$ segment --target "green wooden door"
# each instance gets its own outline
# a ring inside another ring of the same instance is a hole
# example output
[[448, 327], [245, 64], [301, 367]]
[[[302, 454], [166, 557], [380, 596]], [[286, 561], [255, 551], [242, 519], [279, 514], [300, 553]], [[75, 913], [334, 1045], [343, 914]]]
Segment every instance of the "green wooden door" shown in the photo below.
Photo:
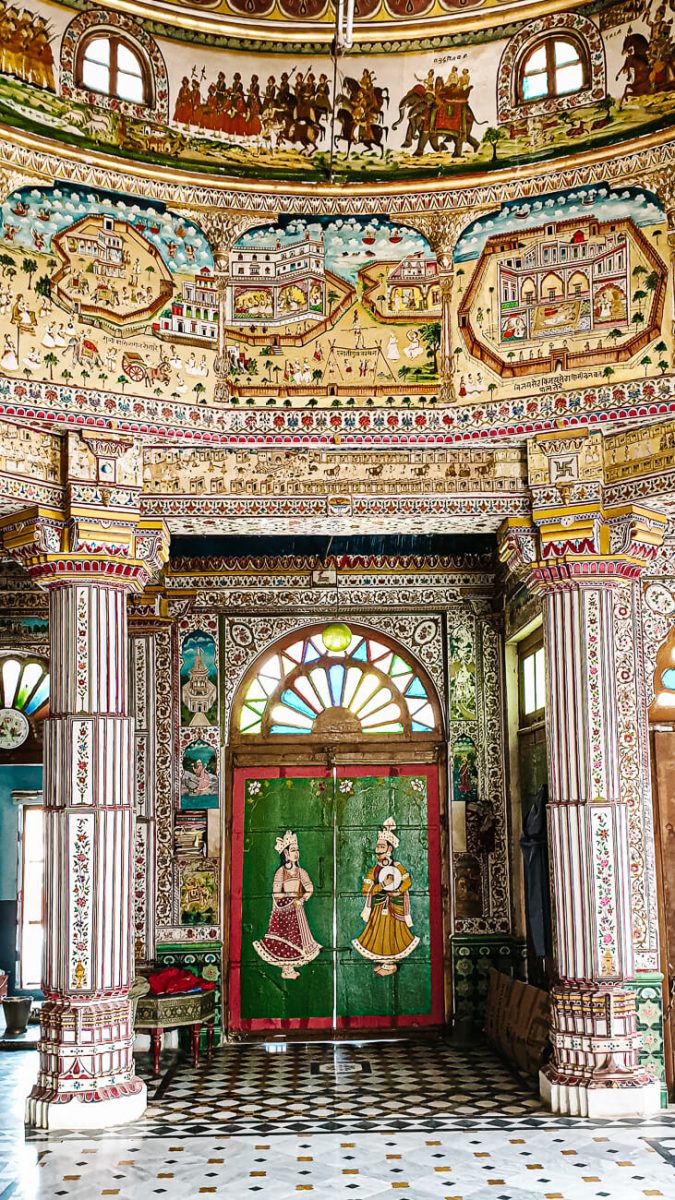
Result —
[[342, 769], [335, 773], [298, 769], [237, 772], [233, 837], [233, 914], [230, 977], [230, 1024], [234, 1029], [395, 1027], [443, 1023], [438, 827], [437, 768], [407, 767]]
[[438, 853], [433, 814], [429, 814], [428, 777], [423, 769], [410, 776], [407, 768], [340, 771], [336, 784], [337, 847], [336, 852], [337, 972], [336, 1027], [409, 1026], [442, 1021], [442, 1014], [434, 1010], [432, 980], [432, 925], [430, 919], [430, 857], [429, 816], [432, 824], [431, 857]]
[[[334, 956], [333, 935], [334, 879], [333, 823], [334, 793], [332, 777], [324, 772], [297, 770], [271, 777], [265, 771], [248, 772], [239, 789], [243, 803], [243, 828], [240, 906], [241, 930], [239, 961], [231, 961], [231, 973], [240, 975], [240, 1025], [254, 1029], [301, 1026], [306, 1023], [332, 1028]], [[298, 870], [287, 872], [285, 907], [279, 912], [272, 893], [289, 846], [282, 846], [287, 832], [294, 833], [299, 854]], [[297, 891], [302, 891], [301, 904], [294, 905], [293, 875], [298, 874]], [[237, 908], [236, 877], [233, 873], [233, 908]], [[236, 928], [233, 923], [233, 953], [237, 948]], [[232, 1014], [236, 1017], [236, 996]]]

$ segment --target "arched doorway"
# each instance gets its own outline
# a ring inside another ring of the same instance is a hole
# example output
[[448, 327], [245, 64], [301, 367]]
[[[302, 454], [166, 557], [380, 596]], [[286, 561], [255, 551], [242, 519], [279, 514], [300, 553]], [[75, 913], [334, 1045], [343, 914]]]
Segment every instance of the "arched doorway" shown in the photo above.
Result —
[[229, 958], [228, 1024], [231, 1031], [384, 1029], [442, 1025], [445, 1018], [443, 952], [442, 860], [448, 862], [446, 823], [441, 820], [443, 747], [442, 713], [430, 678], [406, 649], [368, 627], [314, 624], [286, 637], [257, 661], [243, 679], [234, 708], [230, 750], [233, 765]]

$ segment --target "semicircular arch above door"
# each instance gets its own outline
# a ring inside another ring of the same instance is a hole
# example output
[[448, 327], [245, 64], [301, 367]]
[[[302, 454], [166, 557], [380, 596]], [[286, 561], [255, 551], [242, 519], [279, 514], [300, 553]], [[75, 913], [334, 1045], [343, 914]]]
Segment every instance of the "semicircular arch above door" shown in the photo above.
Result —
[[262, 738], [363, 738], [421, 737], [435, 740], [442, 736], [442, 722], [439, 704], [431, 680], [407, 649], [375, 631], [336, 623], [328, 623], [304, 629], [284, 638], [251, 668], [241, 686], [235, 711], [234, 736], [244, 742]]

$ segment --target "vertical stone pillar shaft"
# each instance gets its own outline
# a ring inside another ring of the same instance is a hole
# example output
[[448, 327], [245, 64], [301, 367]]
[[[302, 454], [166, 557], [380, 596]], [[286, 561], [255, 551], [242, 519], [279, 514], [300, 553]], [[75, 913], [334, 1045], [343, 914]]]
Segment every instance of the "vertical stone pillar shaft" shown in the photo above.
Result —
[[[629, 812], [621, 782], [620, 766], [626, 770], [626, 757], [640, 754], [640, 738], [620, 750], [615, 679], [632, 665], [625, 658], [637, 655], [637, 647], [623, 645], [616, 618], [617, 609], [632, 611], [633, 584], [611, 579], [603, 582], [551, 585], [543, 597], [547, 684], [547, 730], [550, 788], [549, 811], [549, 849], [555, 913], [555, 955], [559, 982], [552, 992], [552, 1025], [553, 1063], [545, 1073], [544, 1093], [556, 1109], [594, 1115], [594, 1090], [605, 1103], [605, 1089], [615, 1089], [613, 1112], [634, 1109], [633, 1089], [659, 1090], [638, 1066], [639, 1044], [633, 991], [623, 986], [635, 973], [631, 908]], [[636, 722], [646, 720], [646, 712], [630, 714]]]
[[639, 847], [634, 836], [635, 818], [641, 827], [650, 785], [643, 761], [647, 735], [647, 705], [642, 691], [641, 648], [635, 635], [639, 625], [639, 577], [663, 538], [664, 517], [641, 507], [604, 505], [603, 437], [583, 432], [574, 436], [538, 435], [528, 453], [534, 517], [512, 522], [501, 536], [501, 557], [542, 597], [546, 672], [546, 710], [549, 775], [549, 858], [554, 907], [554, 952], [557, 981], [551, 992], [551, 1061], [540, 1074], [541, 1094], [555, 1111], [593, 1117], [649, 1114], [660, 1106], [660, 1085], [639, 1065], [640, 1037], [631, 982], [636, 973], [636, 943], [646, 936], [643, 900], [636, 900], [632, 877], [642, 854], [651, 853], [646, 832]]
[[[79, 481], [68, 489], [63, 510], [38, 508], [0, 521], [5, 547], [49, 593], [51, 676], [50, 714], [44, 732], [45, 864], [45, 937], [38, 1079], [27, 1100], [26, 1123], [49, 1130], [97, 1128], [137, 1119], [146, 1107], [146, 1085], [135, 1076], [130, 998], [134, 957], [132, 909], [134, 821], [133, 784], [133, 718], [129, 715], [127, 605], [128, 593], [141, 591], [167, 556], [168, 535], [162, 523], [140, 522], [137, 505], [140, 458], [133, 443], [100, 435], [84, 444], [74, 434], [68, 447], [72, 465], [89, 484], [89, 493], [100, 503], [79, 502]], [[103, 507], [111, 491], [90, 478], [93, 473], [106, 480], [115, 472], [120, 507]]]
[[45, 723], [44, 795], [45, 799], [46, 923], [39, 1074], [26, 1108], [29, 1124], [52, 1129], [70, 1126], [70, 1101], [78, 1101], [77, 1127], [105, 1124], [109, 1110], [112, 1121], [133, 1119], [145, 1109], [145, 1086], [135, 1075], [129, 993], [133, 967], [131, 904], [134, 815], [131, 777], [133, 722], [128, 712], [126, 587], [84, 578], [76, 583], [50, 583], [51, 715]]

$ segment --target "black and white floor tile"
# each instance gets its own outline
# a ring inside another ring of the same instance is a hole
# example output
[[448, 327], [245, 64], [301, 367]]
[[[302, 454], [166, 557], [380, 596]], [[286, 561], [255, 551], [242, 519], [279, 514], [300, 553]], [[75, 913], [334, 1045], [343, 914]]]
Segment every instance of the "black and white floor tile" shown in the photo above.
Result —
[[[547, 1115], [531, 1085], [516, 1078], [483, 1046], [461, 1049], [449, 1043], [393, 1041], [357, 1044], [245, 1045], [225, 1048], [195, 1071], [178, 1055], [167, 1055], [165, 1076], [151, 1086], [147, 1119], [134, 1125], [97, 1133], [60, 1136], [23, 1132], [23, 1099], [35, 1075], [35, 1054], [0, 1055], [0, 1200], [95, 1200], [105, 1196], [128, 1200], [190, 1200], [212, 1195], [235, 1200], [297, 1200], [307, 1193], [322, 1200], [403, 1196], [413, 1200], [670, 1200], [675, 1197], [675, 1112], [665, 1112], [653, 1121], [590, 1122]], [[139, 1056], [139, 1072], [147, 1075], [147, 1056]]]

